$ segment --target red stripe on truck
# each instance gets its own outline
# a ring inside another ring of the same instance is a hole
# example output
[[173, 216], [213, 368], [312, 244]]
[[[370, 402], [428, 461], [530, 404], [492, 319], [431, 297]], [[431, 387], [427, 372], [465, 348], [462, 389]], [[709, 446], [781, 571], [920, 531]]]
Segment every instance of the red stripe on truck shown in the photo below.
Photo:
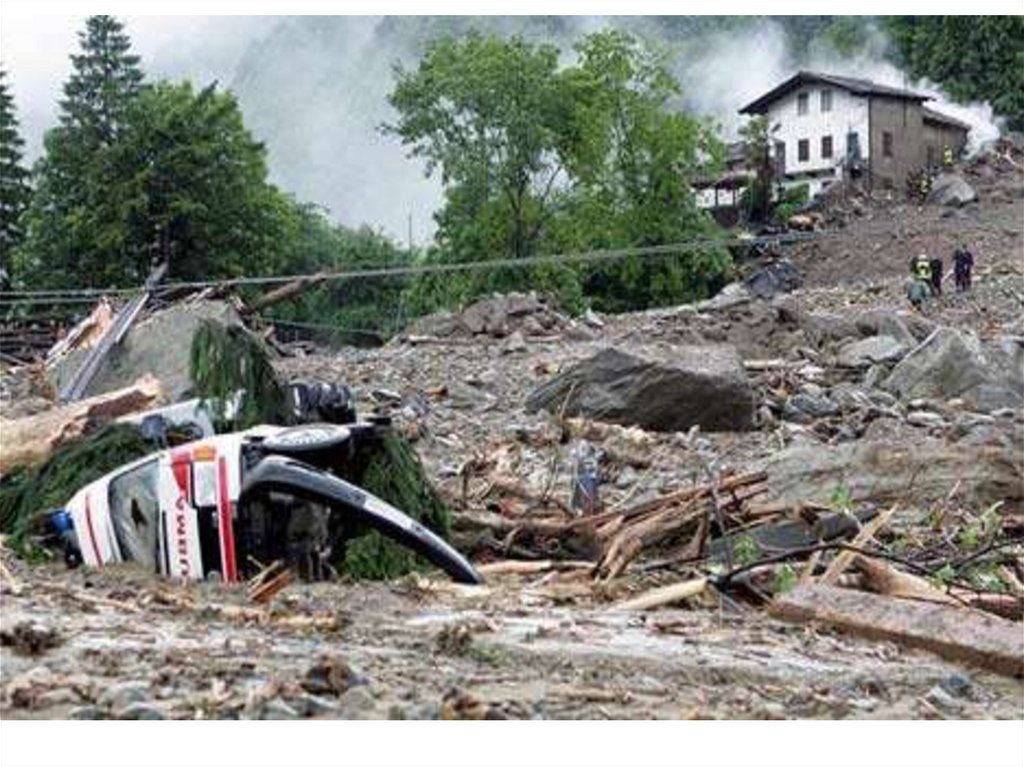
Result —
[[218, 458], [218, 484], [219, 494], [218, 499], [219, 525], [222, 553], [222, 563], [224, 574], [224, 580], [228, 582], [236, 580], [236, 560], [233, 533], [233, 525], [231, 504], [229, 494], [227, 459], [223, 456]]
[[87, 492], [85, 499], [85, 513], [88, 536], [95, 558], [97, 566], [103, 564], [101, 556], [98, 547], [92, 520], [90, 497]]

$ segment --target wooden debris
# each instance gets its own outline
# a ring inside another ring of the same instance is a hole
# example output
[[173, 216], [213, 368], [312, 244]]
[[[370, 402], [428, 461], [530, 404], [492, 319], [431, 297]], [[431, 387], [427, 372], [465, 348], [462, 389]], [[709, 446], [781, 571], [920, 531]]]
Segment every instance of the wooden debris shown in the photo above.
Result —
[[1019, 625], [976, 610], [939, 604], [909, 601], [821, 584], [802, 584], [775, 599], [770, 609], [771, 614], [783, 620], [800, 623], [820, 621], [855, 635], [877, 640], [893, 641], [907, 647], [925, 649], [949, 660], [976, 665], [1001, 674], [1024, 677], [1024, 633]]
[[[10, 571], [1, 558], [0, 561], [0, 579], [7, 584], [11, 594], [17, 596], [21, 594], [23, 586]], [[2, 542], [0, 542], [0, 551], [3, 550]]]
[[[872, 538], [889, 520], [897, 510], [898, 506], [894, 505], [865, 525], [851, 542], [851, 546], [855, 548], [863, 548]], [[855, 553], [845, 550], [838, 554], [826, 569], [820, 580], [824, 584], [834, 584], [838, 578], [851, 564]]]
[[862, 583], [869, 590], [887, 596], [905, 599], [913, 599], [945, 604], [959, 605], [963, 603], [940, 590], [923, 578], [903, 572], [883, 562], [860, 555], [854, 555], [851, 565], [863, 575]]
[[74, 327], [59, 341], [50, 349], [45, 358], [45, 366], [50, 367], [73, 350], [87, 350], [96, 346], [112, 325], [114, 320], [114, 315], [110, 302], [105, 298], [101, 298], [89, 315]]
[[250, 586], [248, 596], [251, 601], [257, 604], [264, 604], [268, 603], [282, 590], [294, 581], [294, 572], [290, 569], [284, 569], [277, 573], [271, 577], [262, 579], [254, 586]]
[[595, 566], [595, 562], [585, 561], [560, 561], [547, 559], [534, 561], [524, 560], [507, 560], [483, 564], [476, 567], [478, 573], [484, 576], [505, 575], [511, 574], [520, 575], [527, 575], [551, 571], [581, 569], [591, 569]]
[[699, 595], [704, 591], [707, 585], [707, 578], [700, 577], [680, 583], [654, 589], [646, 592], [638, 596], [615, 604], [611, 609], [618, 611], [641, 611], [670, 604]]
[[0, 476], [16, 467], [40, 463], [49, 458], [58, 446], [83, 435], [85, 431], [124, 415], [147, 409], [155, 405], [162, 397], [161, 383], [154, 376], [146, 375], [137, 380], [132, 386], [56, 408], [28, 417], [10, 420], [0, 419], [0, 433], [4, 434], [0, 448]]

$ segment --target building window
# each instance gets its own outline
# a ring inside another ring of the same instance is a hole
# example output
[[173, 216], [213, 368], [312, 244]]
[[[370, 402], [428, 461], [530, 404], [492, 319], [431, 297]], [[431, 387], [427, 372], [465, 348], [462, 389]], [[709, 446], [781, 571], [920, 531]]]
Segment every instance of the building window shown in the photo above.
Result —
[[828, 112], [832, 111], [832, 99], [833, 91], [830, 89], [822, 89], [820, 96], [820, 109], [822, 113]]
[[805, 162], [809, 160], [809, 140], [805, 139], [798, 140], [798, 161]]
[[808, 93], [799, 93], [797, 99], [797, 107], [798, 115], [805, 115], [808, 113], [809, 95]]
[[822, 159], [829, 159], [833, 157], [833, 144], [832, 135], [821, 137], [821, 155]]
[[884, 157], [893, 157], [893, 134], [890, 132], [882, 132], [882, 152]]

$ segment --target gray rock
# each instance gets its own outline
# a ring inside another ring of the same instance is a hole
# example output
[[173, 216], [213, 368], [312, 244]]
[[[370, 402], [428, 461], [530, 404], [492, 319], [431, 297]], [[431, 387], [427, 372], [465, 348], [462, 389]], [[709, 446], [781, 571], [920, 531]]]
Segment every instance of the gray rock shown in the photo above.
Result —
[[1016, 347], [991, 346], [984, 351], [976, 337], [947, 327], [940, 327], [902, 359], [881, 386], [905, 400], [924, 398], [943, 400], [960, 398], [976, 409], [981, 411], [1018, 406], [1024, 401], [1024, 354], [1019, 354]]
[[953, 712], [960, 710], [963, 704], [959, 701], [953, 698], [942, 686], [936, 685], [924, 696], [930, 703], [943, 710]]
[[875, 363], [891, 362], [899, 360], [905, 353], [907, 348], [902, 342], [889, 335], [877, 335], [847, 344], [840, 349], [837, 360], [840, 366], [853, 368], [860, 367], [867, 367]]
[[802, 284], [802, 277], [794, 265], [788, 259], [777, 259], [767, 263], [744, 279], [743, 284], [747, 291], [756, 298], [769, 299], [781, 293], [788, 293], [799, 288]]
[[934, 180], [927, 200], [934, 204], [958, 207], [977, 200], [977, 194], [973, 187], [958, 175], [951, 173], [941, 173]]
[[970, 698], [973, 694], [973, 685], [971, 680], [966, 676], [955, 673], [939, 682], [939, 686], [949, 694], [956, 698]]
[[697, 424], [706, 431], [742, 431], [754, 428], [755, 396], [735, 348], [728, 346], [681, 346], [668, 349], [642, 348], [633, 353], [607, 348], [575, 365], [535, 389], [525, 402], [528, 413], [542, 409], [659, 431], [684, 431]]
[[792, 408], [813, 418], [820, 418], [830, 416], [836, 414], [839, 410], [838, 405], [825, 395], [816, 396], [802, 392], [792, 396], [787, 403]]
[[837, 486], [847, 486], [854, 502], [891, 503], [912, 495], [916, 502], [923, 505], [947, 497], [950, 488], [959, 483], [959, 502], [985, 506], [1000, 500], [1008, 505], [1024, 501], [1024, 488], [1019, 478], [1024, 472], [1024, 456], [1011, 449], [1000, 450], [945, 444], [926, 435], [910, 444], [899, 445], [886, 438], [870, 439], [871, 427], [885, 422], [878, 418], [869, 425], [867, 434], [861, 440], [834, 445], [825, 451], [816, 445], [788, 447], [757, 463], [755, 467], [767, 470], [769, 491], [766, 502], [793, 503], [801, 500], [828, 503]]
[[366, 686], [358, 686], [349, 690], [339, 698], [339, 714], [342, 718], [356, 720], [377, 718], [376, 703], [373, 695]]
[[922, 410], [909, 413], [906, 418], [907, 423], [916, 426], [929, 428], [932, 427], [943, 427], [948, 425], [944, 418], [938, 413]]
[[[180, 304], [156, 313], [132, 326], [122, 341], [114, 349], [86, 391], [89, 396], [128, 386], [144, 374], [149, 373], [159, 378], [168, 402], [179, 402], [193, 389], [190, 371], [190, 352], [193, 337], [204, 319], [213, 319], [226, 325], [241, 326], [240, 316], [231, 304], [221, 301], [200, 301], [190, 305]], [[57, 389], [64, 384], [82, 360], [85, 352], [76, 351], [65, 358], [49, 372]]]
[[109, 707], [113, 709], [123, 709], [133, 703], [144, 702], [150, 700], [149, 686], [146, 682], [138, 681], [129, 681], [115, 684], [103, 691], [98, 700], [98, 705]]
[[97, 706], [88, 705], [72, 708], [68, 714], [68, 718], [72, 720], [95, 720], [106, 719], [107, 715], [105, 711]]
[[751, 295], [742, 283], [735, 282], [727, 285], [717, 294], [710, 299], [699, 302], [695, 305], [697, 310], [701, 312], [710, 312], [723, 310], [747, 303], [751, 300]]
[[295, 708], [279, 698], [274, 698], [267, 701], [261, 706], [260, 719], [265, 720], [292, 720], [300, 718], [300, 714]]
[[502, 348], [502, 352], [506, 354], [526, 351], [528, 348], [523, 336], [519, 331], [513, 331], [505, 342]]
[[165, 713], [157, 707], [149, 703], [143, 702], [136, 702], [118, 710], [115, 713], [114, 718], [122, 720], [163, 720], [167, 718]]
[[294, 698], [290, 699], [286, 702], [293, 707], [302, 717], [322, 717], [333, 716], [337, 714], [339, 710], [339, 706], [334, 702], [316, 695], [307, 694]]

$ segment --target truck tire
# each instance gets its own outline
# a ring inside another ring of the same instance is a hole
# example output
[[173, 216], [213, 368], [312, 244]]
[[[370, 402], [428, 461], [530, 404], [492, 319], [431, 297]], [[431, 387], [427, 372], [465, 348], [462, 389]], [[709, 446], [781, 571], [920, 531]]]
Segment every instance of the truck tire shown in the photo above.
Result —
[[266, 453], [299, 458], [307, 458], [340, 450], [351, 442], [352, 434], [348, 428], [335, 424], [317, 423], [287, 428], [263, 440], [262, 445]]

